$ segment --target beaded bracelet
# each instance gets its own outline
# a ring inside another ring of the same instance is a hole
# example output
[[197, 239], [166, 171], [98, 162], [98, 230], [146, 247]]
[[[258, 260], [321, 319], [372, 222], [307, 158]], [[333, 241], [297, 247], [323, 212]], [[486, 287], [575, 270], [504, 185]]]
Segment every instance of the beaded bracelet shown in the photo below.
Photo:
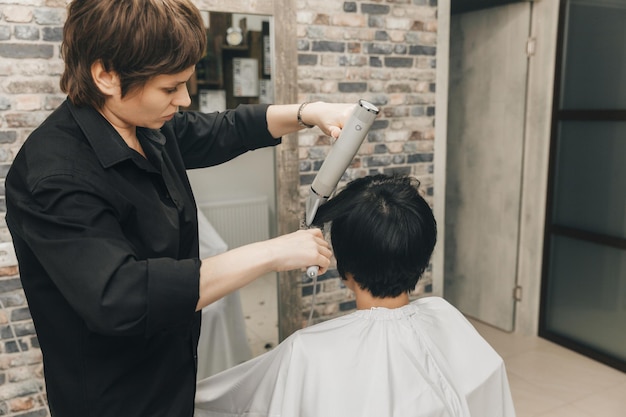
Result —
[[298, 110], [297, 115], [298, 124], [302, 127], [308, 128], [312, 128], [315, 126], [313, 125], [307, 124], [303, 122], [302, 117], [302, 112], [305, 106], [309, 104], [309, 102], [305, 102], [301, 104]]

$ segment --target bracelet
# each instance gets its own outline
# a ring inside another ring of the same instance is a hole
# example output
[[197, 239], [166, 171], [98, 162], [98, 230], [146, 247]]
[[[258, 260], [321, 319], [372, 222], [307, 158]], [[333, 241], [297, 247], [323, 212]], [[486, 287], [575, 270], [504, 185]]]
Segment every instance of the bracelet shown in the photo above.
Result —
[[305, 106], [309, 104], [309, 102], [305, 102], [300, 105], [300, 106], [297, 113], [297, 118], [298, 124], [302, 127], [308, 128], [312, 128], [315, 126], [313, 125], [307, 124], [303, 122], [302, 117], [302, 112]]

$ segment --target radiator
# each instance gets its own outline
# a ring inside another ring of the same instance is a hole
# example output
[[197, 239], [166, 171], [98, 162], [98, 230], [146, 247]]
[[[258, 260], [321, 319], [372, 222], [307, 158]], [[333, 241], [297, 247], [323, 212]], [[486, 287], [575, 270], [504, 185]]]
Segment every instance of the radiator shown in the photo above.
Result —
[[260, 196], [247, 198], [199, 203], [199, 208], [228, 246], [231, 249], [250, 243], [268, 239], [269, 237], [269, 211], [268, 200], [266, 196]]

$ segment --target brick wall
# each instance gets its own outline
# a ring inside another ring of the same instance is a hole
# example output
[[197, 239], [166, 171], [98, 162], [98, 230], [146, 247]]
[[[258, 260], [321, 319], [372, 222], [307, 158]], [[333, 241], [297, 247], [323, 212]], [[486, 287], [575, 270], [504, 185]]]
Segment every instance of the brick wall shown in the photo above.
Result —
[[[339, 184], [338, 189], [349, 180], [370, 174], [399, 172], [413, 175], [420, 179], [426, 199], [432, 204], [435, 94], [437, 19], [437, 0], [394, 0], [344, 1], [298, 0], [298, 81], [299, 101], [357, 102], [361, 97], [381, 107], [381, 112], [353, 163]], [[317, 283], [305, 282], [302, 286], [303, 321], [307, 320], [311, 310], [311, 302], [315, 291], [314, 323], [348, 313], [356, 306], [351, 292], [344, 287], [335, 270], [317, 278]], [[316, 128], [299, 133], [300, 193], [303, 201], [308, 194], [309, 188], [331, 145], [329, 139]], [[431, 291], [431, 278], [427, 270], [412, 298]]]
[[[4, 178], [16, 152], [28, 135], [65, 98], [59, 88], [59, 79], [63, 66], [59, 53], [59, 45], [62, 35], [62, 26], [65, 19], [66, 0], [0, 0], [0, 218], [0, 242], [10, 241], [10, 236], [4, 222], [5, 205], [4, 194]], [[0, 267], [0, 415], [39, 417], [49, 416], [46, 404], [43, 374], [42, 357], [19, 278], [17, 266]]]

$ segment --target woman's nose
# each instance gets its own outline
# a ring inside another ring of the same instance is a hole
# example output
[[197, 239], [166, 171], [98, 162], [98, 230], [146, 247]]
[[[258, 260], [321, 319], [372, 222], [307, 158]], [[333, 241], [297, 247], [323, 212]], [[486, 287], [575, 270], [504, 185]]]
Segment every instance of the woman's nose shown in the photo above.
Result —
[[174, 105], [182, 107], [187, 107], [191, 104], [191, 100], [186, 83], [179, 90], [176, 94], [176, 95], [173, 102]]

